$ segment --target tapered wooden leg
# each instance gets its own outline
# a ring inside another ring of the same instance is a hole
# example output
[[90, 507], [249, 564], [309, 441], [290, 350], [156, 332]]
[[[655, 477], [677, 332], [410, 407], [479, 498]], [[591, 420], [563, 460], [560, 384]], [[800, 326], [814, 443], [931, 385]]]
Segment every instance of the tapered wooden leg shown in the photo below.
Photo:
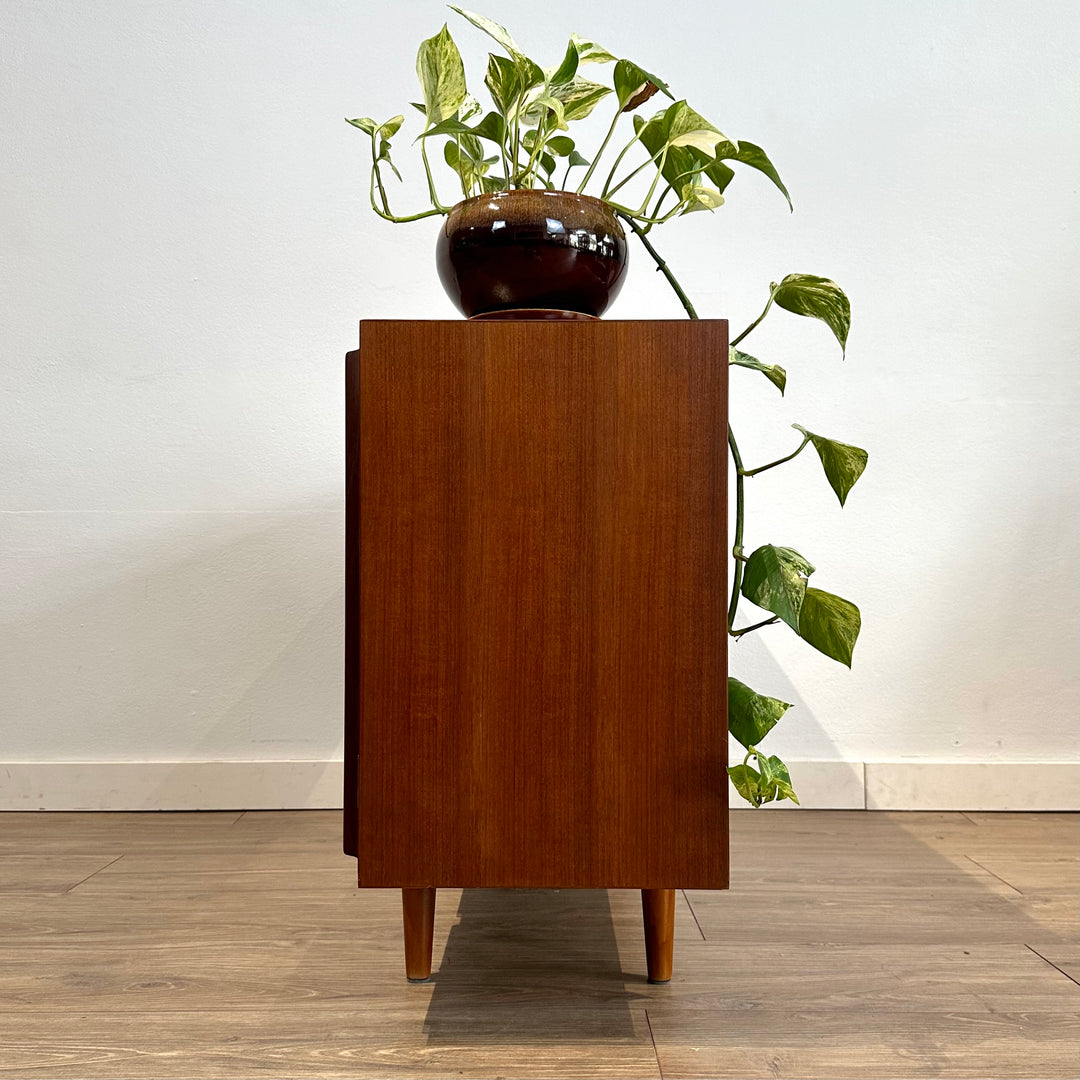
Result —
[[406, 976], [410, 982], [424, 982], [430, 978], [431, 971], [436, 888], [402, 888], [402, 896]]
[[675, 890], [671, 889], [641, 889], [648, 976], [649, 983], [664, 983], [671, 979], [673, 964], [673, 949], [675, 898]]

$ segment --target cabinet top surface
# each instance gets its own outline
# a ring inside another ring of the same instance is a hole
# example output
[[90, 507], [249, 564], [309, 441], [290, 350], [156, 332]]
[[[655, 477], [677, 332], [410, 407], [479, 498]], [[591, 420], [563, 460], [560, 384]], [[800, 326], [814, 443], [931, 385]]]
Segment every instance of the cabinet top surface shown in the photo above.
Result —
[[377, 318], [360, 320], [361, 325], [439, 325], [481, 327], [529, 326], [591, 328], [619, 325], [632, 325], [646, 327], [654, 327], [666, 325], [679, 326], [699, 326], [727, 324], [728, 319], [706, 318], [692, 320], [685, 318], [634, 320], [630, 319], [573, 319], [559, 320], [537, 319], [392, 319]]

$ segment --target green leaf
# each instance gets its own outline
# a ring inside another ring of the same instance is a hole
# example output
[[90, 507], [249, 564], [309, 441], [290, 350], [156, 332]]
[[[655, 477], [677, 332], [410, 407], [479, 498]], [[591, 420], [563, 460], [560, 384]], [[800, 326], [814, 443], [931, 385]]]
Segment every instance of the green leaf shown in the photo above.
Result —
[[726, 165], [719, 159], [706, 163], [704, 170], [704, 175], [711, 179], [718, 189], [723, 193], [735, 175], [734, 171]]
[[555, 85], [569, 82], [576, 74], [580, 61], [580, 55], [574, 41], [571, 36], [564, 58], [558, 68], [553, 70], [548, 79], [549, 83]]
[[484, 81], [500, 114], [506, 118], [522, 91], [522, 80], [521, 73], [513, 61], [495, 54], [490, 54]]
[[573, 139], [567, 136], [553, 136], [547, 140], [547, 148], [554, 154], [560, 157], [568, 157], [574, 149], [575, 145]]
[[564, 85], [551, 87], [551, 95], [563, 103], [565, 120], [569, 122], [579, 120], [589, 115], [600, 101], [612, 92], [611, 88], [576, 76], [574, 79]]
[[718, 160], [735, 160], [754, 168], [766, 175], [784, 196], [788, 203], [789, 208], [793, 210], [793, 206], [790, 195], [769, 158], [759, 146], [741, 140], [738, 144], [729, 143], [725, 146], [718, 148], [717, 156]]
[[850, 325], [850, 304], [848, 298], [836, 283], [830, 279], [804, 274], [789, 274], [778, 284], [771, 285], [774, 300], [780, 307], [800, 315], [816, 318], [827, 324], [845, 352]]
[[465, 99], [467, 93], [463, 63], [460, 54], [445, 25], [438, 34], [423, 41], [418, 50], [416, 68], [423, 92], [426, 116], [430, 124], [438, 123], [454, 115]]
[[472, 128], [472, 133], [477, 136], [500, 145], [506, 140], [506, 125], [502, 115], [493, 111], [486, 114], [480, 122]]
[[461, 176], [464, 181], [465, 178], [465, 164], [466, 160], [465, 155], [461, 154], [456, 143], [452, 141], [448, 141], [444, 144], [443, 151], [444, 158], [447, 164]]
[[868, 461], [868, 453], [861, 448], [826, 438], [813, 433], [797, 424], [791, 425], [809, 438], [817, 451], [827, 477], [842, 506], [844, 505], [849, 492], [864, 471]]
[[505, 49], [510, 56], [515, 59], [527, 59], [505, 27], [483, 16], [450, 4], [449, 7], [492, 38]]
[[478, 167], [485, 166], [488, 162], [496, 159], [485, 159], [483, 155], [483, 150], [481, 142], [475, 135], [470, 134], [461, 136], [459, 140], [459, 145], [463, 154], [467, 155], [473, 164]]
[[383, 138], [388, 139], [392, 138], [400, 128], [404, 121], [404, 116], [400, 114], [381, 124], [377, 130], [377, 135]]
[[551, 95], [543, 94], [533, 99], [522, 112], [521, 117], [524, 122], [530, 124], [538, 124], [549, 110], [554, 116], [556, 127], [561, 130], [567, 130], [567, 124], [565, 118], [565, 110], [563, 102]]
[[764, 545], [753, 552], [745, 564], [742, 593], [748, 600], [777, 615], [800, 635], [800, 614], [807, 588], [807, 578], [816, 568], [792, 548]]
[[377, 126], [373, 119], [366, 117], [351, 119], [346, 118], [346, 122], [356, 127], [370, 135], [375, 134]]
[[430, 138], [445, 135], [455, 136], [474, 133], [474, 129], [469, 127], [461, 122], [456, 114], [430, 127], [416, 137], [413, 143]]
[[761, 372], [784, 394], [786, 386], [786, 370], [778, 365], [768, 365], [747, 354], [731, 346], [729, 350], [729, 364], [740, 366]]
[[701, 174], [708, 159], [688, 147], [668, 147], [667, 126], [674, 105], [666, 110], [659, 112], [646, 122], [638, 116], [634, 117], [635, 130], [642, 144], [652, 157], [657, 158], [667, 145], [667, 149], [660, 175], [680, 193], [685, 184]]
[[762, 801], [760, 786], [760, 774], [750, 766], [743, 764], [727, 767], [728, 773], [739, 794], [754, 807], [760, 806]]
[[401, 175], [391, 159], [390, 154], [391, 145], [387, 138], [381, 138], [379, 145], [379, 151], [376, 160], [376, 165], [380, 162], [386, 162], [394, 173], [398, 180], [401, 181]]
[[731, 141], [683, 100], [676, 103], [667, 110], [665, 121], [668, 145], [676, 147], [692, 147], [711, 158], [715, 158], [717, 146], [721, 144], [732, 145]]
[[681, 214], [704, 210], [712, 211], [725, 203], [723, 195], [713, 189], [698, 185], [691, 182], [684, 185], [681, 194], [684, 205]]
[[497, 109], [507, 120], [512, 120], [520, 104], [529, 90], [544, 84], [544, 76], [542, 70], [530, 60], [524, 57], [518, 62], [490, 53], [485, 77], [485, 81]]
[[482, 189], [484, 193], [492, 193], [507, 190], [507, 182], [504, 177], [494, 176], [484, 176], [481, 180]]
[[580, 63], [607, 63], [616, 60], [615, 56], [601, 46], [593, 42], [585, 40], [576, 34], [572, 33], [570, 39], [578, 53]]
[[854, 604], [835, 595], [815, 588], [807, 588], [802, 602], [798, 630], [799, 635], [811, 645], [826, 655], [844, 664], [850, 668], [853, 650], [861, 628], [861, 618], [859, 610]]
[[542, 170], [549, 179], [556, 166], [555, 158], [551, 155], [542, 151], [538, 159]]
[[788, 770], [783, 761], [777, 756], [765, 756], [755, 751], [756, 759], [761, 770], [758, 783], [762, 802], [769, 802], [779, 799], [790, 799], [798, 805], [799, 801], [792, 787]]
[[570, 154], [568, 160], [568, 167], [587, 166], [591, 164], [590, 160], [584, 157], [575, 149]]
[[671, 96], [667, 83], [656, 76], [651, 74], [629, 60], [621, 59], [616, 64], [613, 78], [616, 95], [621, 109], [625, 110], [629, 102], [645, 88], [646, 84], [651, 83], [670, 98]]
[[478, 184], [481, 178], [495, 159], [483, 160], [480, 141], [473, 136], [462, 136], [460, 142], [448, 141], [444, 144], [443, 153], [447, 164], [458, 173], [466, 189], [470, 191]]
[[758, 744], [792, 705], [783, 701], [757, 693], [737, 679], [728, 677], [728, 727], [732, 736], [747, 749]]

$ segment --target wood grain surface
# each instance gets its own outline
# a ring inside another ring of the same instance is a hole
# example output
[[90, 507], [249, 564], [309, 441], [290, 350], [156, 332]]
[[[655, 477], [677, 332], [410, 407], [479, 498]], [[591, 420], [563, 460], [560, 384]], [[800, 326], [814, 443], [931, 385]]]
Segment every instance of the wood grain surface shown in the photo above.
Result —
[[723, 888], [727, 885], [726, 778], [726, 322], [561, 323], [364, 322], [360, 350], [349, 357], [347, 761], [358, 763], [345, 848], [357, 851], [361, 886]]
[[[675, 894], [676, 964], [670, 984], [648, 985], [639, 893], [626, 890], [445, 890], [436, 909], [433, 981], [415, 986], [402, 979], [401, 896], [397, 889], [356, 890], [355, 861], [339, 853], [340, 814], [330, 811], [199, 814], [0, 814], [0, 920], [0, 1077], [144, 1080], [274, 1077], [675, 1078], [1076, 1078], [1078, 1061], [1078, 816], [1074, 814], [985, 814], [734, 810], [731, 819], [732, 890]], [[789, 895], [788, 870], [800, 883]]]

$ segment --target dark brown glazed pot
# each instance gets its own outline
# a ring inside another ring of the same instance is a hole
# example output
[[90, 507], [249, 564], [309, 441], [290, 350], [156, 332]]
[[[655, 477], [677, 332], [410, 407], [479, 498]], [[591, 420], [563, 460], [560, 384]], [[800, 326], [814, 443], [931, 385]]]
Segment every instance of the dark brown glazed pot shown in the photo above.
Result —
[[468, 317], [504, 310], [539, 309], [575, 312], [596, 317], [605, 312], [624, 282], [628, 253], [625, 234], [611, 206], [593, 197], [558, 191], [521, 189], [473, 197], [453, 207], [440, 230], [436, 251], [437, 270], [445, 290], [457, 307]]

